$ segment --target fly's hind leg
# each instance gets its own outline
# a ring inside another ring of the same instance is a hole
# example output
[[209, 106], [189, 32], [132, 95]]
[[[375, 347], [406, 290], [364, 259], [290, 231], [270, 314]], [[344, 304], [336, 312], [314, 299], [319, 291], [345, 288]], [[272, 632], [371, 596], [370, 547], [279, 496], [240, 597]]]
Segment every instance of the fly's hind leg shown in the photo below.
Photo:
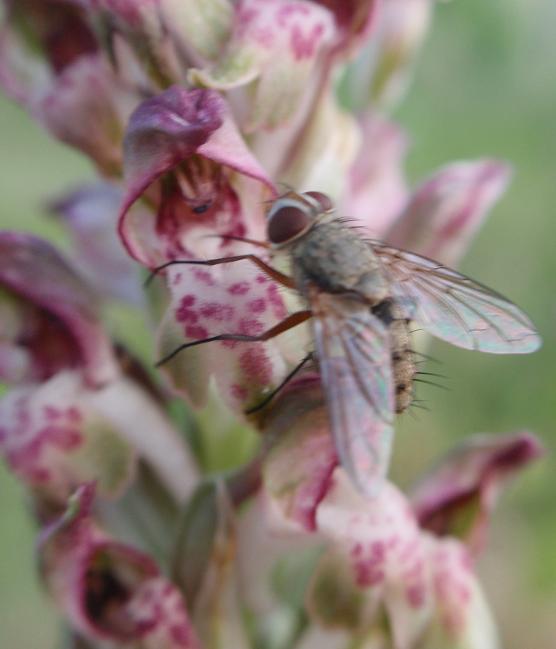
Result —
[[249, 415], [263, 409], [294, 377], [307, 363], [309, 361], [313, 359], [313, 354], [309, 353], [295, 366], [275, 389], [271, 392], [257, 405], [244, 411], [244, 414]]
[[289, 315], [283, 320], [268, 330], [259, 335], [231, 334], [222, 334], [182, 344], [175, 349], [156, 363], [156, 367], [159, 367], [173, 358], [182, 351], [188, 348], [215, 341], [259, 342], [267, 341], [292, 328], [308, 320], [312, 315], [311, 310], [302, 310]]

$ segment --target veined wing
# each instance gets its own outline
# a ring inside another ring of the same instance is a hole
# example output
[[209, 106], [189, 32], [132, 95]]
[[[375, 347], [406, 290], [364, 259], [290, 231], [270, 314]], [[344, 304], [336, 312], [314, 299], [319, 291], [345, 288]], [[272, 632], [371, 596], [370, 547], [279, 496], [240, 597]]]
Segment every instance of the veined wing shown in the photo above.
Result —
[[383, 323], [371, 313], [369, 306], [351, 298], [315, 292], [309, 298], [314, 317], [312, 321], [322, 384], [328, 409], [332, 434], [341, 463], [359, 488], [369, 495], [373, 495], [387, 471], [392, 446], [394, 407], [389, 332]]
[[393, 295], [402, 304], [408, 304], [408, 316], [433, 335], [459, 347], [493, 353], [528, 353], [536, 350], [542, 342], [529, 317], [514, 304], [498, 293], [453, 270], [427, 258], [378, 243], [372, 242], [373, 249], [381, 261], [391, 286]]

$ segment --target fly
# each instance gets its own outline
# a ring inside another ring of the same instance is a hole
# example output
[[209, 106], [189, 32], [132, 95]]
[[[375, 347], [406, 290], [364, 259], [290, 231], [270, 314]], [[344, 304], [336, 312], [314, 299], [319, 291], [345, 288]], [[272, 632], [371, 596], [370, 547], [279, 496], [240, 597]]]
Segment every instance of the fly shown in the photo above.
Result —
[[530, 319], [515, 305], [497, 292], [433, 260], [374, 241], [365, 240], [357, 230], [336, 215], [331, 199], [319, 192], [288, 193], [271, 203], [267, 218], [267, 243], [248, 241], [266, 249], [287, 251], [291, 261], [292, 276], [285, 275], [255, 255], [241, 255], [205, 261], [170, 261], [155, 272], [174, 264], [216, 265], [248, 259], [279, 284], [298, 290], [306, 308], [292, 314], [261, 335], [223, 334], [183, 344], [157, 364], [163, 364], [183, 349], [214, 340], [266, 341], [307, 320], [311, 320], [317, 362], [329, 415], [331, 431], [341, 463], [359, 488], [366, 493], [373, 493], [386, 472], [392, 445], [394, 415], [406, 409], [413, 399], [413, 382], [416, 370], [410, 343], [409, 323], [414, 322], [427, 332], [458, 347], [492, 353], [527, 353], [537, 350], [541, 341]]

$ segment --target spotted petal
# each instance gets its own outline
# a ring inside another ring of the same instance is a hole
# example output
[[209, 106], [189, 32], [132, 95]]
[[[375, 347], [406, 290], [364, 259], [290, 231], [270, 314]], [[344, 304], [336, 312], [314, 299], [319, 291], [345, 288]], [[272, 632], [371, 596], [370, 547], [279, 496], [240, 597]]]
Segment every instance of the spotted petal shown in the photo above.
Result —
[[[357, 492], [340, 468], [333, 474], [333, 483], [317, 510], [316, 519], [317, 529], [331, 544], [330, 554], [326, 555], [316, 576], [311, 597], [311, 610], [321, 624], [362, 631], [371, 629], [376, 622], [380, 604], [384, 606], [389, 617], [394, 646], [406, 649], [414, 645], [425, 627], [434, 604], [427, 560], [427, 547], [406, 500], [393, 485], [386, 483], [375, 499], [366, 499]], [[331, 566], [340, 567], [338, 590], [333, 586], [336, 567], [331, 572]], [[328, 597], [324, 596], [322, 588], [327, 590]]]
[[316, 4], [294, 0], [242, 0], [236, 7], [232, 35], [227, 48], [216, 65], [211, 70], [197, 69], [190, 72], [189, 78], [195, 84], [218, 89], [228, 89], [249, 85], [245, 100], [249, 106], [243, 127], [248, 131], [277, 127], [288, 121], [296, 111], [308, 85], [310, 77], [314, 75], [323, 53], [331, 46], [334, 34], [334, 23], [330, 13]]
[[[167, 275], [167, 282], [173, 298], [159, 329], [159, 358], [163, 358], [185, 342], [190, 342], [221, 334], [259, 335], [285, 317], [286, 311], [276, 285], [260, 272], [255, 272], [247, 261], [243, 261], [209, 269], [184, 265], [171, 267]], [[198, 407], [206, 402], [209, 376], [214, 376], [224, 402], [237, 411], [256, 405], [263, 398], [266, 391], [277, 385], [287, 372], [285, 362], [275, 341], [258, 342], [216, 341], [203, 344], [183, 351], [162, 365], [162, 369], [171, 379], [173, 386]]]
[[87, 402], [79, 373], [62, 372], [38, 387], [33, 385], [13, 389], [0, 400], [0, 449], [10, 468], [24, 483], [50, 502], [62, 503], [82, 481], [95, 480], [102, 497], [117, 497], [128, 486], [133, 476], [135, 465], [135, 450], [121, 436], [113, 424]]

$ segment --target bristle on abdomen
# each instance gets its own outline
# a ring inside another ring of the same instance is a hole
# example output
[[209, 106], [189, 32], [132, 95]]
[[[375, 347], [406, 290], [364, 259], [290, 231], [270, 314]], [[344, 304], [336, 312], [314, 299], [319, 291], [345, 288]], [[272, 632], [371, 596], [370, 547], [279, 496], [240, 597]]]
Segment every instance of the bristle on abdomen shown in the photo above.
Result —
[[390, 334], [390, 344], [392, 363], [392, 372], [395, 395], [395, 409], [398, 414], [403, 412], [413, 403], [414, 391], [413, 383], [416, 372], [416, 367], [410, 343], [409, 321], [405, 317], [402, 310], [394, 301], [386, 300], [372, 310], [387, 326]]

